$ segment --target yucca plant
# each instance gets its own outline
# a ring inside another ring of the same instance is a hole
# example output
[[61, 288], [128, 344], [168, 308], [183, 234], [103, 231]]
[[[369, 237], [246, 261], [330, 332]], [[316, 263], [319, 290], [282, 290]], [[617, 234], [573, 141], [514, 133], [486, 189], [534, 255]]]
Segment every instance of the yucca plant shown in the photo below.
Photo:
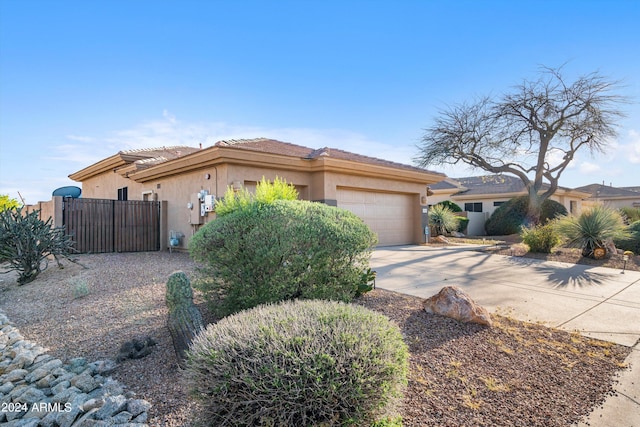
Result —
[[596, 258], [596, 252], [606, 253], [605, 246], [606, 241], [614, 239], [627, 238], [629, 233], [626, 231], [624, 222], [622, 217], [618, 211], [602, 206], [596, 206], [578, 216], [566, 216], [559, 218], [555, 225], [557, 231], [567, 240], [566, 245], [570, 247], [577, 247], [582, 249], [582, 256]]
[[428, 213], [429, 225], [434, 228], [437, 234], [443, 235], [458, 228], [459, 222], [458, 218], [453, 211], [444, 205], [436, 204], [430, 208]]

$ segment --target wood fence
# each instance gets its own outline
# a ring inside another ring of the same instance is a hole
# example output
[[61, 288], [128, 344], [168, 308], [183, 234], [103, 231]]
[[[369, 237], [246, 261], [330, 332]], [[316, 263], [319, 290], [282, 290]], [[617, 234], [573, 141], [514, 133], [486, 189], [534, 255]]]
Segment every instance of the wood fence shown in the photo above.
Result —
[[155, 251], [160, 250], [160, 202], [150, 201], [122, 201], [101, 199], [65, 198], [63, 209], [63, 223], [66, 233], [74, 238], [76, 250], [81, 253], [126, 252]]

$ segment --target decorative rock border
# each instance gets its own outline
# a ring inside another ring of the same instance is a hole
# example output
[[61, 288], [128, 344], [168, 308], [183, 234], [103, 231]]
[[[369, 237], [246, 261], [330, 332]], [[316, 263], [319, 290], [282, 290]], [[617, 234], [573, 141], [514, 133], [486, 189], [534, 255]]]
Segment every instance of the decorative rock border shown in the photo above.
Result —
[[75, 358], [65, 365], [62, 361], [47, 354], [46, 349], [25, 339], [1, 310], [0, 312], [0, 424], [9, 427], [104, 427], [108, 426], [135, 427], [147, 427], [147, 412], [151, 404], [145, 400], [135, 399], [133, 393], [124, 391], [124, 386], [111, 378], [106, 376], [115, 369], [116, 363], [110, 360], [89, 363], [83, 358]]

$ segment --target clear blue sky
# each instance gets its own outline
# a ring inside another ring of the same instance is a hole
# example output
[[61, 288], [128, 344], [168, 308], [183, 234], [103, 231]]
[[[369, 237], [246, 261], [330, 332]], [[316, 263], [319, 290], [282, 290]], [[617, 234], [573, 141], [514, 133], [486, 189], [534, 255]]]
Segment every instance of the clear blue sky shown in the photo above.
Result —
[[[620, 121], [620, 134], [605, 155], [580, 154], [560, 181], [562, 186], [573, 187], [604, 181], [615, 186], [640, 185], [640, 1], [513, 1], [161, 1], [64, 1], [0, 0], [0, 193], [16, 198], [19, 190], [28, 203], [49, 199], [54, 188], [76, 184], [66, 176], [121, 150], [169, 145], [209, 146], [221, 139], [264, 136], [316, 148], [328, 146], [411, 164], [424, 128], [431, 124], [439, 109], [482, 95], [503, 93], [526, 78], [534, 79], [540, 65], [555, 67], [564, 64], [568, 78], [595, 71], [625, 81], [625, 94], [634, 98], [634, 104], [625, 107], [627, 118]], [[455, 177], [483, 173], [435, 166], [429, 167]]]

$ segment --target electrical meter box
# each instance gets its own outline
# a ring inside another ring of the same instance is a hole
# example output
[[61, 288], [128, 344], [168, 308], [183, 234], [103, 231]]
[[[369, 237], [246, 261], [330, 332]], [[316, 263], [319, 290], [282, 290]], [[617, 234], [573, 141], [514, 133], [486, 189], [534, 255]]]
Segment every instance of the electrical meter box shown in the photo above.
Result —
[[215, 201], [215, 197], [216, 196], [208, 194], [204, 196], [204, 204], [203, 202], [205, 212], [210, 212], [214, 211]]
[[189, 212], [189, 224], [204, 224], [203, 212], [201, 212], [201, 208], [200, 197], [199, 193], [191, 194], [190, 202], [187, 208]]

